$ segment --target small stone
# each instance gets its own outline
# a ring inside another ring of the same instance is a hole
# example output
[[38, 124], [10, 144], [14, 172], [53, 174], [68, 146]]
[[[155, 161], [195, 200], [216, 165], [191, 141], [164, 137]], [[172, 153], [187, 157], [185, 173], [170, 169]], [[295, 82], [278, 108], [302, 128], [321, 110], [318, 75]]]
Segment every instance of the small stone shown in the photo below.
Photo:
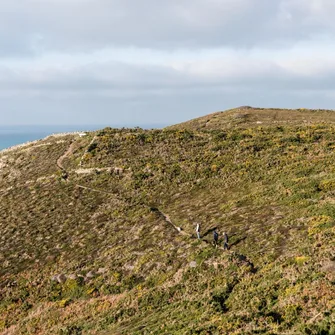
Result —
[[10, 281], [12, 282], [8, 282], [6, 286], [9, 287], [16, 287], [17, 286], [17, 282], [15, 281]]
[[95, 277], [96, 277], [96, 273], [94, 271], [90, 271], [86, 274], [86, 278], [89, 279], [91, 279]]
[[322, 269], [323, 272], [335, 272], [335, 261], [328, 261], [324, 263]]
[[197, 267], [197, 263], [195, 261], [191, 261], [189, 265], [191, 268], [196, 268]]
[[55, 282], [58, 281], [57, 276], [58, 275], [53, 275], [50, 279], [50, 280]]
[[54, 262], [56, 257], [52, 255], [48, 255], [46, 258], [46, 261], [49, 262]]
[[68, 277], [64, 274], [59, 274], [61, 275], [57, 275], [57, 279], [58, 283], [61, 283], [62, 284], [66, 282], [67, 278]]
[[103, 274], [107, 272], [107, 269], [105, 268], [99, 268], [97, 272], [99, 274]]
[[77, 278], [77, 275], [75, 274], [71, 274], [67, 276], [67, 279], [74, 280], [78, 279]]

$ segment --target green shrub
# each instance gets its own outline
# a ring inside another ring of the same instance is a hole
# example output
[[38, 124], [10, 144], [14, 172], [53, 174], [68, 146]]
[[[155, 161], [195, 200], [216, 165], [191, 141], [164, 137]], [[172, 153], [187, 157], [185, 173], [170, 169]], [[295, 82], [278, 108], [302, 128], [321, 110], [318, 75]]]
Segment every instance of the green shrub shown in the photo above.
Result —
[[82, 328], [77, 326], [73, 326], [75, 325], [71, 326], [67, 326], [60, 329], [59, 334], [60, 335], [81, 335], [82, 333]]
[[321, 181], [319, 185], [319, 189], [323, 191], [334, 191], [335, 189], [335, 179], [330, 179], [332, 180], [325, 180]]
[[323, 215], [319, 216], [317, 216], [310, 218], [309, 222], [308, 233], [311, 237], [312, 236], [321, 232], [329, 228], [330, 228], [334, 227], [335, 223], [334, 219], [331, 217]]

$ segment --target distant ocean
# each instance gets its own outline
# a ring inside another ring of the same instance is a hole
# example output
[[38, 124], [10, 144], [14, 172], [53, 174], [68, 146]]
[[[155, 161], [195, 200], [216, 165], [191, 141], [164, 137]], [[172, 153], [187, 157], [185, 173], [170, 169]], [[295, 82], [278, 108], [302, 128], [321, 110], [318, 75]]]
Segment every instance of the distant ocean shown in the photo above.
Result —
[[[66, 126], [62, 125], [48, 126], [42, 126], [0, 126], [0, 150], [31, 141], [42, 139], [52, 134], [57, 133], [71, 132], [82, 131], [91, 131], [105, 128], [106, 125], [77, 125]], [[156, 125], [154, 126], [148, 125], [141, 127], [146, 129], [153, 128], [161, 128]], [[118, 126], [112, 126], [115, 127], [120, 127]]]

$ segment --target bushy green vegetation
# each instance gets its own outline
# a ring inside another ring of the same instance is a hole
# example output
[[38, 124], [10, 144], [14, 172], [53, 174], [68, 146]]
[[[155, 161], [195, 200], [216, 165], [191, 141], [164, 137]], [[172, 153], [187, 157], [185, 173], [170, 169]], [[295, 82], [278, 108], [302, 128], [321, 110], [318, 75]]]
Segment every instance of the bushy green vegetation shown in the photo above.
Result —
[[[196, 120], [178, 127], [160, 130], [122, 129], [107, 128], [83, 138], [74, 135], [42, 141], [45, 145], [0, 154], [0, 231], [0, 334], [156, 334], [335, 334], [335, 199], [335, 170], [334, 165], [335, 125], [323, 123], [323, 117], [332, 113], [327, 111], [290, 111], [241, 109], [208, 116], [204, 127]], [[216, 228], [221, 235], [225, 230], [230, 236], [230, 251], [226, 252], [212, 247], [212, 231]], [[201, 222], [202, 242], [197, 241], [194, 235], [195, 222]], [[62, 164], [67, 173], [66, 179], [56, 163], [63, 155]], [[181, 230], [181, 234], [168, 222], [162, 212]], [[63, 156], [71, 145], [70, 155]]]

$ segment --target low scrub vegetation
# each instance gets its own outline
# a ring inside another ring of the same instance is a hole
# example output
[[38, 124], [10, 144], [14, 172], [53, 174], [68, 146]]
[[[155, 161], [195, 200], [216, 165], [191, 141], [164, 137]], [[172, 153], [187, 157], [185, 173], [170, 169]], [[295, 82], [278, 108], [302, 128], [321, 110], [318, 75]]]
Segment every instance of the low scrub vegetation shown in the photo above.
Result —
[[[335, 167], [335, 124], [322, 122], [328, 111], [296, 110], [293, 115], [286, 111], [242, 109], [206, 116], [205, 126], [199, 126], [203, 119], [162, 130], [122, 129], [107, 128], [83, 138], [68, 134], [61, 143], [57, 138], [44, 140], [45, 146], [31, 146], [0, 154], [0, 240], [0, 334], [294, 334], [335, 334], [335, 253]], [[219, 240], [219, 249], [211, 245], [215, 228], [221, 236], [225, 230], [230, 238], [230, 251], [223, 251], [223, 240]], [[201, 240], [196, 239], [195, 224], [201, 223]], [[56, 161], [63, 156], [61, 171]], [[71, 154], [64, 156], [71, 145]]]

